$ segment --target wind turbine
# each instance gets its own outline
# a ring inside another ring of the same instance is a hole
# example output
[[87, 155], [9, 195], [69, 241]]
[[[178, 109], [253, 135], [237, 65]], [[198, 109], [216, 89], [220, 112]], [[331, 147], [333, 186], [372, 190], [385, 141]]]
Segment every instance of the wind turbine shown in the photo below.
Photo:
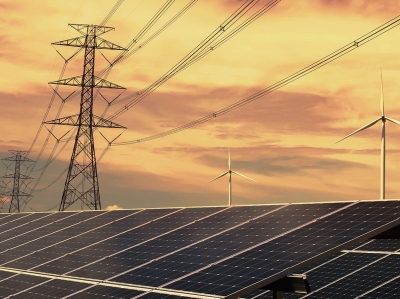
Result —
[[230, 153], [230, 149], [228, 149], [228, 166], [229, 170], [208, 182], [206, 184], [210, 183], [228, 174], [229, 174], [229, 187], [228, 191], [229, 197], [228, 202], [229, 206], [231, 206], [232, 200], [232, 173], [243, 177], [253, 181], [256, 182], [256, 181], [250, 178], [232, 170], [231, 171]]
[[363, 127], [357, 130], [336, 142], [335, 144], [353, 135], [370, 127], [371, 127], [380, 121], [382, 122], [381, 145], [381, 172], [380, 197], [381, 199], [385, 199], [385, 151], [386, 147], [385, 140], [385, 125], [386, 121], [389, 121], [396, 124], [400, 125], [400, 122], [396, 120], [386, 117], [384, 111], [384, 99], [383, 88], [382, 69], [381, 71], [381, 110], [382, 116]]

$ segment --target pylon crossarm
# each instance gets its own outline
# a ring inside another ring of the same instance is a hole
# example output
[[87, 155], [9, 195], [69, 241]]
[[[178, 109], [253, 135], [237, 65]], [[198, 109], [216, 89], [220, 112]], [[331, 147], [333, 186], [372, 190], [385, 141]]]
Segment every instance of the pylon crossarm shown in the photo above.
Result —
[[77, 77], [68, 78], [55, 81], [47, 83], [50, 84], [64, 85], [75, 86], [81, 86], [81, 80], [82, 76], [75, 76]]
[[71, 27], [77, 31], [84, 35], [86, 35], [86, 32], [82, 31], [83, 30], [88, 28], [89, 27], [96, 27], [96, 35], [99, 36], [108, 32], [115, 29], [113, 27], [103, 26], [94, 25], [84, 24], [67, 24]]
[[[73, 38], [56, 42], [50, 44], [53, 45], [69, 46], [76, 47], [84, 47], [85, 45], [85, 38], [84, 36], [80, 36], [80, 37]], [[59, 54], [66, 60], [60, 53]], [[58, 52], [57, 49], [56, 51]]]
[[66, 117], [65, 117], [52, 120], [43, 122], [43, 124], [49, 124], [53, 125], [55, 124], [60, 125], [64, 125], [77, 126], [78, 124], [78, 119], [79, 115], [74, 115]]
[[93, 81], [89, 79], [87, 79], [87, 81], [82, 83], [82, 77], [84, 76], [74, 76], [76, 77], [67, 78], [55, 81], [49, 82], [48, 84], [64, 85], [73, 86], [81, 86], [90, 87], [101, 88], [122, 89], [127, 89], [123, 87], [106, 80], [99, 77], [94, 76], [94, 81], [93, 79], [94, 85], [89, 83]]
[[19, 192], [18, 194], [14, 194], [14, 192], [10, 191], [6, 191], [8, 192], [3, 192], [2, 195], [9, 196], [18, 196], [33, 197], [33, 195], [20, 191]]
[[[26, 175], [20, 173], [19, 176], [20, 179], [33, 179], [33, 178]], [[0, 178], [15, 178], [15, 174], [7, 174], [9, 175], [5, 175], [1, 177]]]
[[93, 116], [94, 120], [94, 124], [93, 127], [111, 128], [114, 128], [125, 129], [127, 128], [118, 124], [108, 120], [101, 117], [95, 116]]
[[96, 40], [96, 49], [100, 49], [117, 50], [122, 50], [127, 51], [127, 49], [99, 37], [97, 37]]
[[127, 89], [123, 87], [108, 81], [99, 77], [95, 76], [94, 75], [94, 79], [95, 85], [93, 87], [100, 88], [104, 88], [121, 89]]
[[13, 161], [28, 162], [33, 162], [35, 161], [28, 158], [24, 157], [21, 156], [19, 159], [15, 157], [11, 157], [1, 159], [3, 160], [8, 161]]

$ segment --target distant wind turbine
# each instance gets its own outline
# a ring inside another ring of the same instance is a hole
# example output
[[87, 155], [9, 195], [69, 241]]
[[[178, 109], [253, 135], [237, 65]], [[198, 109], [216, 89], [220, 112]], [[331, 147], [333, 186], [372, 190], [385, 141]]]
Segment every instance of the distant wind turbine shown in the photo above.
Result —
[[232, 173], [243, 177], [253, 181], [256, 182], [256, 181], [250, 178], [232, 170], [231, 171], [230, 153], [230, 149], [228, 149], [228, 166], [229, 170], [226, 172], [213, 179], [207, 183], [205, 184], [208, 184], [228, 174], [229, 174], [229, 197], [228, 202], [229, 206], [231, 206], [232, 200]]
[[382, 122], [381, 145], [381, 176], [380, 197], [381, 199], [385, 199], [385, 152], [386, 148], [385, 141], [385, 124], [387, 120], [393, 123], [400, 125], [400, 122], [396, 120], [386, 117], [384, 113], [384, 99], [383, 88], [382, 69], [381, 72], [381, 110], [382, 116], [372, 122], [350, 134], [336, 142], [335, 144], [353, 135], [370, 127], [371, 127], [380, 121]]

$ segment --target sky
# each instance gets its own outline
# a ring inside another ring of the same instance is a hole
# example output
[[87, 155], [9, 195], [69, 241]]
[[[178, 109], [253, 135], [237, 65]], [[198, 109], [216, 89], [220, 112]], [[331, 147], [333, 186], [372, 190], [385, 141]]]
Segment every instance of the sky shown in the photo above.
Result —
[[[203, 124], [176, 134], [143, 143], [123, 146], [112, 146], [98, 165], [102, 208], [119, 208], [202, 206], [226, 205], [228, 201], [228, 180], [227, 176], [206, 185], [208, 181], [228, 170], [228, 147], [231, 153], [232, 169], [252, 178], [254, 182], [238, 176], [233, 176], [233, 204], [265, 204], [287, 202], [313, 202], [378, 199], [380, 180], [380, 124], [335, 145], [338, 140], [380, 116], [380, 68], [383, 73], [385, 112], [388, 117], [400, 120], [400, 91], [397, 87], [400, 65], [398, 61], [400, 27], [392, 30], [318, 70], [278, 90], [234, 111]], [[278, 81], [340, 48], [400, 14], [400, 3], [395, 1], [350, 0], [346, 1], [315, 0], [283, 1], [216, 50], [170, 79], [140, 103], [114, 121], [128, 128], [117, 140], [122, 141], [144, 138], [191, 122], [238, 101]], [[59, 78], [64, 63], [50, 43], [81, 35], [67, 23], [100, 24], [117, 1], [104, 0], [36, 1], [0, 1], [1, 16], [0, 21], [0, 101], [1, 105], [0, 158], [10, 157], [9, 150], [28, 150], [31, 146], [51, 100], [52, 90], [47, 83]], [[127, 88], [123, 95], [130, 95], [152, 84], [202, 41], [243, 3], [237, 0], [199, 0], [189, 10], [164, 32], [112, 70], [107, 80]], [[41, 177], [41, 170], [57, 142], [52, 136], [39, 159], [37, 158], [48, 135], [43, 128], [28, 157], [36, 160], [31, 187], [37, 183], [36, 192], [24, 211], [42, 211], [59, 208], [66, 175], [61, 173], [68, 166], [73, 144], [69, 142]], [[166, 1], [126, 0], [106, 24], [116, 28], [102, 37], [118, 45], [126, 46]], [[399, 198], [398, 167], [400, 160], [400, 126], [387, 123], [386, 198]], [[151, 35], [190, 1], [176, 0], [144, 38]], [[82, 75], [82, 55], [78, 56], [67, 65], [64, 78]], [[61, 117], [79, 113], [79, 97], [64, 104]], [[100, 134], [95, 133], [96, 155], [100, 156], [107, 143]], [[61, 105], [61, 100], [56, 97], [45, 120], [53, 119]], [[105, 128], [101, 133], [111, 140], [123, 131]], [[100, 115], [106, 106], [104, 101], [98, 98], [95, 102], [94, 112]], [[96, 71], [108, 65], [101, 55], [97, 55]], [[71, 128], [57, 127], [54, 134], [58, 139]], [[71, 54], [74, 48], [55, 47], [63, 55]], [[59, 94], [66, 95], [73, 91], [73, 87], [63, 86]], [[118, 52], [104, 50], [102, 54], [111, 60]], [[123, 103], [110, 107], [107, 116], [123, 107]], [[106, 94], [110, 100], [117, 95], [115, 91]], [[0, 164], [0, 173], [5, 173], [6, 167]], [[70, 209], [80, 209], [81, 205], [74, 205]], [[57, 152], [65, 144], [58, 143]], [[268, 1], [261, 0], [258, 6]]]

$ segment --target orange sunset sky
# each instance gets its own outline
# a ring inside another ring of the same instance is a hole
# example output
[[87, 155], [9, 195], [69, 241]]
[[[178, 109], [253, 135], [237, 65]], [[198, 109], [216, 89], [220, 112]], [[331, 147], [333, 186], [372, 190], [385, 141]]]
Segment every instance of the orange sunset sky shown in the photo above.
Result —
[[[102, 207], [115, 206], [126, 208], [207, 205], [227, 205], [228, 177], [223, 178], [208, 185], [203, 184], [227, 170], [228, 147], [230, 147], [233, 169], [256, 180], [256, 183], [237, 176], [233, 177], [233, 204], [379, 199], [380, 157], [380, 124], [338, 144], [333, 144], [339, 139], [380, 116], [380, 67], [383, 71], [385, 110], [388, 117], [400, 120], [400, 91], [398, 80], [400, 74], [399, 49], [400, 26], [335, 61], [287, 86], [234, 111], [191, 129], [166, 137], [140, 144], [112, 147], [98, 165]], [[282, 79], [345, 45], [400, 14], [400, 1], [350, 0], [282, 0], [279, 4], [215, 51], [169, 80], [139, 104], [114, 121], [128, 128], [118, 140], [122, 141], [142, 138], [180, 126], [209, 114], [244, 98]], [[0, 84], [1, 117], [0, 122], [0, 158], [8, 157], [12, 149], [29, 150], [49, 104], [52, 92], [47, 83], [58, 79], [64, 62], [51, 46], [52, 42], [79, 36], [67, 23], [99, 24], [115, 4], [115, 0], [23, 1], [2, 0], [0, 4]], [[186, 13], [164, 32], [128, 59], [114, 67], [107, 80], [127, 88], [124, 94], [129, 95], [148, 86], [163, 75], [233, 13], [243, 2], [236, 0], [199, 0]], [[117, 29], [101, 37], [125, 47], [167, 0], [125, 0], [118, 10], [106, 24]], [[400, 126], [387, 123], [387, 198], [399, 198]], [[42, 191], [37, 191], [25, 211], [58, 209], [65, 179], [65, 173], [54, 185]], [[38, 190], [45, 188], [68, 166], [73, 145], [71, 141], [47, 170], [37, 186]], [[152, 34], [190, 1], [177, 0], [144, 38]], [[34, 185], [56, 142], [53, 136], [31, 175]], [[82, 54], [68, 64], [65, 78], [82, 74]], [[79, 113], [79, 98], [65, 103], [61, 117]], [[43, 129], [29, 157], [36, 160], [47, 136], [47, 131]], [[95, 133], [96, 153], [99, 157], [106, 144], [100, 134]], [[53, 119], [62, 102], [56, 97], [46, 120]], [[95, 113], [100, 114], [106, 105], [99, 97], [95, 102]], [[117, 130], [101, 130], [110, 140], [122, 132]], [[97, 54], [96, 70], [106, 67], [106, 60]], [[60, 137], [71, 128], [59, 127], [53, 133]], [[76, 48], [57, 47], [61, 53], [67, 55]], [[116, 52], [103, 50], [103, 54], [109, 59], [115, 58]], [[66, 94], [73, 91], [74, 87], [62, 87], [59, 91]], [[110, 107], [107, 116], [121, 108], [121, 104]], [[6, 171], [2, 164], [0, 174]], [[268, 1], [261, 0], [258, 6]]]

